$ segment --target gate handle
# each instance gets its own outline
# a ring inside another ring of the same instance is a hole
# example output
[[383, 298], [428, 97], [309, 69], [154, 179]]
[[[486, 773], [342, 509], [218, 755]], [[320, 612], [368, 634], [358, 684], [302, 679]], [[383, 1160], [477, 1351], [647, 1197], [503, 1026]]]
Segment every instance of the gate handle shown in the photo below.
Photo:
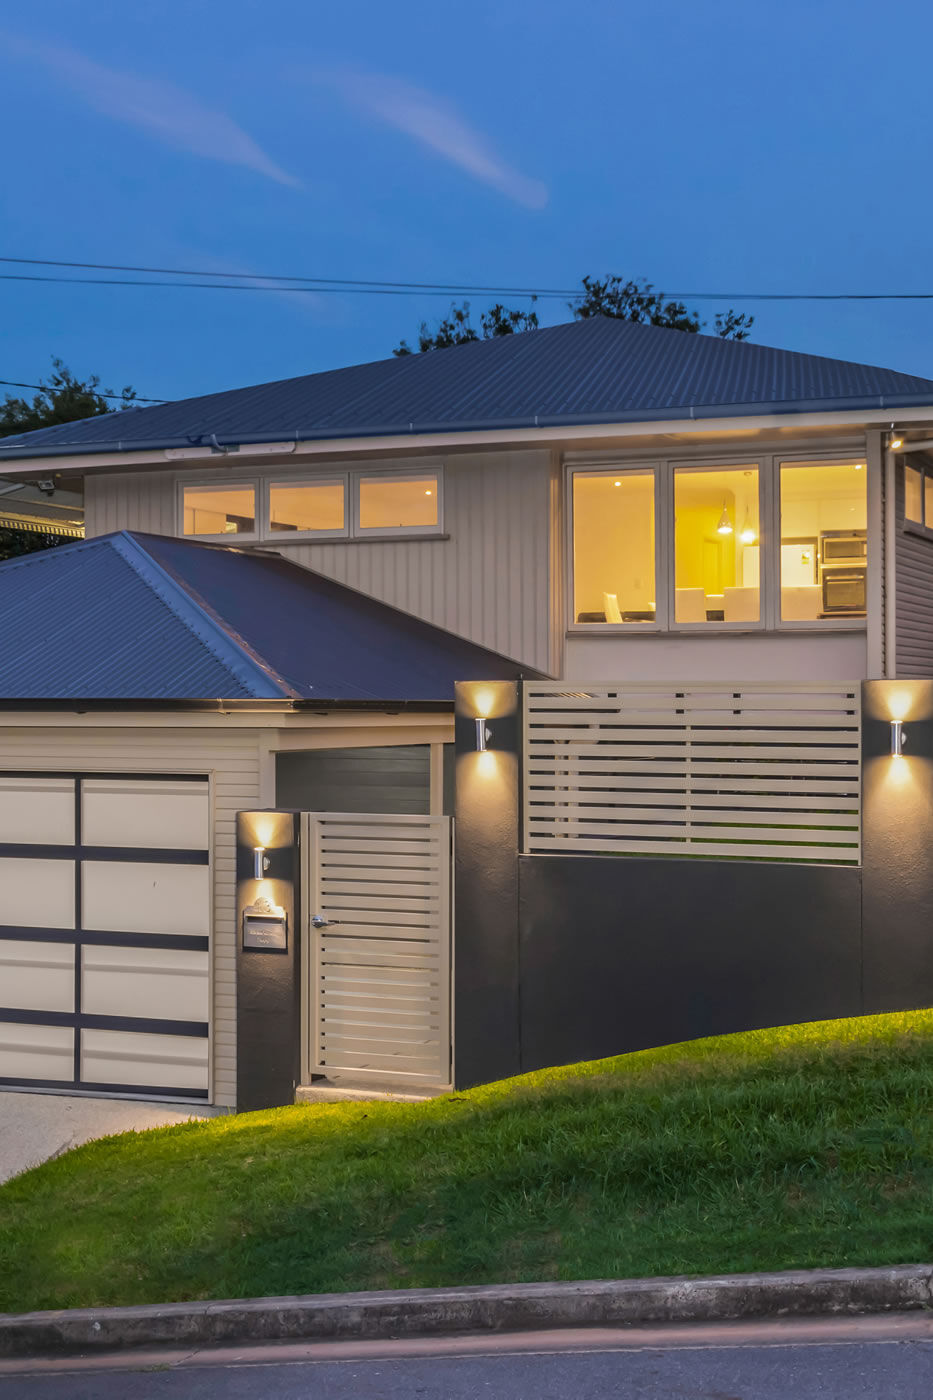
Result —
[[311, 919], [312, 928], [319, 929], [341, 922], [337, 920], [330, 920], [319, 914], [315, 914]]

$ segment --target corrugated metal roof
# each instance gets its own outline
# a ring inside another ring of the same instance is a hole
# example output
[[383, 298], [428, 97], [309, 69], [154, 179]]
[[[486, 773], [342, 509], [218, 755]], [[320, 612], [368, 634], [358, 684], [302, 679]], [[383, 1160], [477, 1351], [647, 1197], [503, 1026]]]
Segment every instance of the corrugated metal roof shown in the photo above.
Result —
[[327, 701], [450, 702], [459, 679], [509, 679], [524, 673], [519, 664], [273, 555], [122, 531], [0, 563], [0, 699], [23, 699], [282, 699]]
[[891, 408], [933, 403], [933, 381], [883, 368], [600, 317], [560, 326], [144, 408], [134, 409], [42, 430], [0, 442], [0, 457], [210, 445], [212, 435], [222, 445], [267, 441], [311, 441], [346, 437], [686, 418], [815, 410]]

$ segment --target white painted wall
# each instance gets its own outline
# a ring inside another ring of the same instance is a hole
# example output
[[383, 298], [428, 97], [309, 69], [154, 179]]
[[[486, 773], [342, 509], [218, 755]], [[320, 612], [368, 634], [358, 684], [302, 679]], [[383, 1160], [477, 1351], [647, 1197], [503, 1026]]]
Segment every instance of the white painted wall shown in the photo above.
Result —
[[687, 681], [855, 681], [868, 677], [865, 631], [825, 635], [813, 632], [749, 635], [660, 636], [622, 638], [606, 634], [590, 637], [574, 634], [566, 639], [564, 678], [582, 681], [660, 680]]

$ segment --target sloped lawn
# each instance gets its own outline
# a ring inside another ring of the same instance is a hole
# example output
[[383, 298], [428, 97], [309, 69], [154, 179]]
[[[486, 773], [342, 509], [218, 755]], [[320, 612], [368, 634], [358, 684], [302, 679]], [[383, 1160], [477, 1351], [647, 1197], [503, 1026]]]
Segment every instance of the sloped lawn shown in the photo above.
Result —
[[69, 1153], [0, 1187], [0, 1310], [473, 1283], [726, 1272], [806, 1266], [876, 1265], [933, 1260], [933, 1011], [798, 1026], [706, 1040], [531, 1075], [420, 1105], [335, 1104], [294, 1107], [109, 1138]]

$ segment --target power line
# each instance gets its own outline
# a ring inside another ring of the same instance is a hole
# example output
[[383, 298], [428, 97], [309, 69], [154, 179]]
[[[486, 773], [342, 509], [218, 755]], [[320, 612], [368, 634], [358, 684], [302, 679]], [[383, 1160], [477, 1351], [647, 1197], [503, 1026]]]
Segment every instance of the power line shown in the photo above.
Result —
[[[447, 295], [473, 294], [542, 297], [580, 296], [580, 288], [517, 287], [446, 282], [437, 283], [318, 277], [279, 274], [220, 272], [200, 270], [0, 256], [0, 263], [36, 266], [156, 274], [160, 276], [226, 278], [227, 282], [196, 283], [111, 279], [58, 278], [0, 273], [2, 280], [69, 281], [115, 285], [216, 287], [227, 290], [283, 290], [275, 286], [236, 286], [232, 283], [279, 283], [300, 284], [283, 289], [384, 294], [414, 294], [426, 292]], [[701, 301], [856, 301], [933, 301], [933, 292], [855, 292], [833, 293], [731, 292], [675, 291], [658, 293], [666, 298]]]
[[[157, 404], [168, 402], [164, 400], [135, 395], [130, 399], [125, 399], [123, 395], [106, 392], [95, 389], [91, 391], [100, 398], [111, 399], [130, 404], [135, 402]], [[7, 387], [17, 387], [38, 390], [42, 392], [48, 392], [53, 386], [4, 380], [0, 379], [0, 385]]]
[[319, 290], [358, 288], [365, 290], [388, 289], [402, 291], [432, 291], [446, 294], [470, 293], [492, 295], [551, 296], [575, 296], [579, 289], [564, 289], [467, 285], [459, 282], [426, 283], [412, 282], [397, 282], [384, 279], [356, 279], [227, 272], [127, 265], [116, 265], [0, 256], [0, 262], [24, 265], [106, 271], [117, 271], [189, 277], [231, 278], [240, 281], [256, 281], [311, 284]]

